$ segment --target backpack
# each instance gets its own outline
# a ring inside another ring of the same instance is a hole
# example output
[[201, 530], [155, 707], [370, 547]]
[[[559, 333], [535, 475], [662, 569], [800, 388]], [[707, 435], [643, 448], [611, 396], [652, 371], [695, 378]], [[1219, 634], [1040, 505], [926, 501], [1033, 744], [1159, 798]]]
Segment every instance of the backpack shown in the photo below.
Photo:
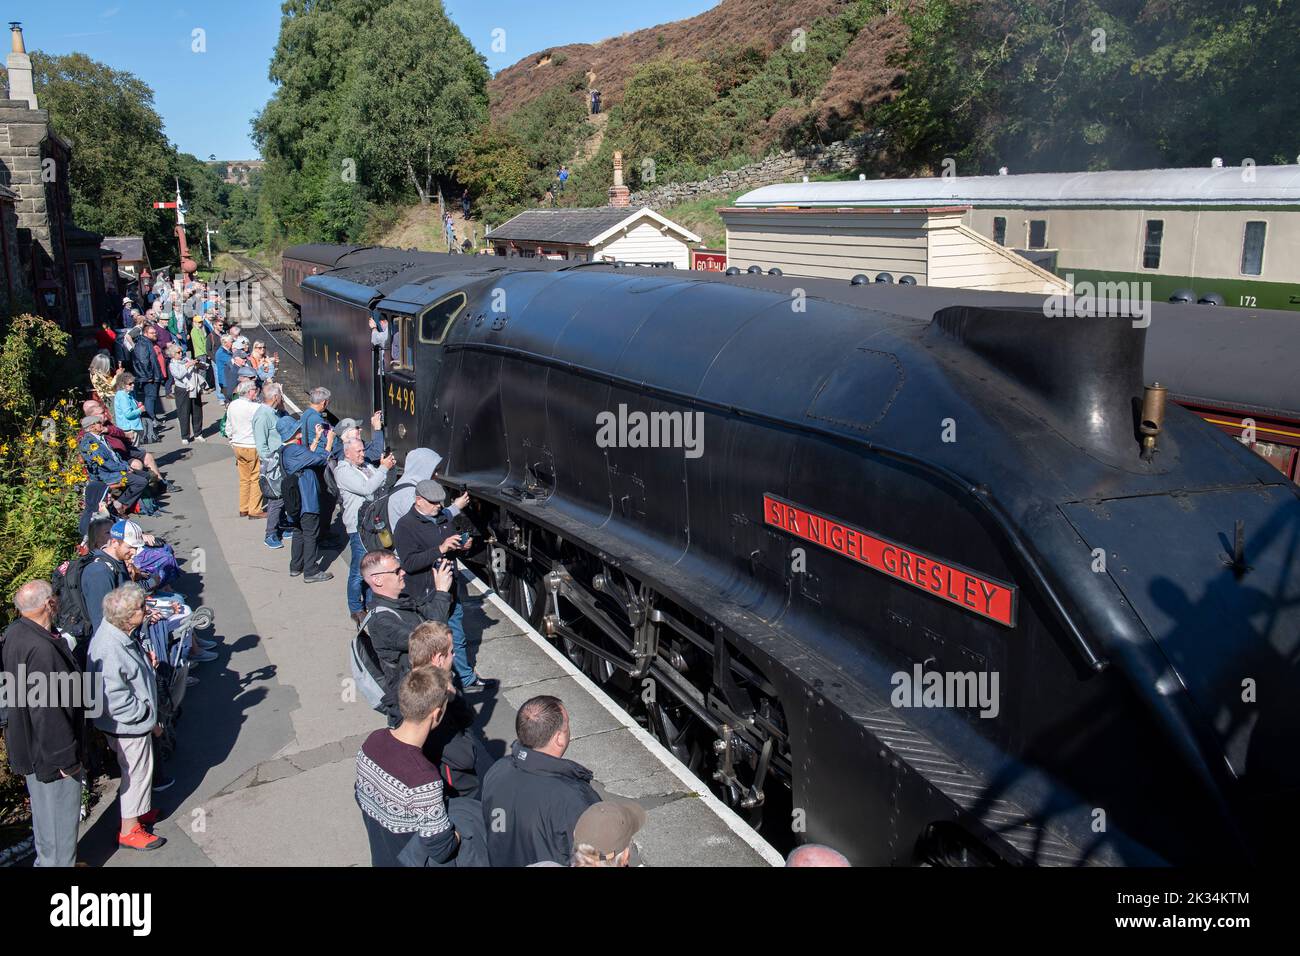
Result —
[[177, 577], [180, 571], [172, 546], [161, 542], [158, 546], [144, 548], [138, 551], [132, 561], [135, 568], [149, 579], [147, 589], [153, 591]]
[[270, 457], [260, 461], [259, 476], [259, 486], [265, 499], [275, 501], [283, 498], [283, 483], [284, 475], [280, 452], [278, 448]]
[[324, 489], [330, 497], [336, 500], [340, 497], [339, 490], [334, 472], [335, 462], [329, 459], [324, 465], [321, 475]]
[[357, 516], [357, 531], [367, 552], [393, 548], [393, 531], [388, 522], [388, 505], [390, 497], [395, 489], [395, 471], [390, 471], [388, 480], [379, 494], [362, 504]]
[[59, 611], [55, 621], [56, 628], [68, 633], [79, 642], [86, 641], [92, 636], [91, 621], [81, 584], [82, 575], [86, 567], [97, 559], [93, 552], [72, 559], [54, 570], [51, 580], [54, 594], [59, 600]]
[[385, 713], [382, 704], [384, 693], [384, 679], [383, 668], [374, 649], [367, 630], [367, 626], [372, 616], [381, 611], [396, 614], [392, 609], [379, 607], [369, 611], [363, 620], [360, 628], [350, 643], [350, 654], [353, 677], [358, 690], [375, 711]]

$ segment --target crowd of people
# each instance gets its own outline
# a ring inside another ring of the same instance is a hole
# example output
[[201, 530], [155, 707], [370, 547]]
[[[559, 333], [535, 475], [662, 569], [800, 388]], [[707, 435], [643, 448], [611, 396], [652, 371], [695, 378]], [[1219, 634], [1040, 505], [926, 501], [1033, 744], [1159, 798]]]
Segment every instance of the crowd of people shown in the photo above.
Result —
[[[194, 667], [217, 659], [214, 642], [193, 636], [180, 626], [191, 614], [182, 597], [167, 588], [179, 572], [174, 545], [144, 531], [137, 519], [162, 513], [169, 493], [178, 490], [145, 446], [158, 442], [164, 429], [163, 397], [173, 397], [182, 442], [203, 441], [203, 394], [235, 385], [215, 377], [210, 357], [228, 339], [220, 296], [188, 275], [174, 282], [163, 276], [144, 302], [125, 297], [119, 327], [103, 324], [96, 336], [101, 349], [91, 361], [76, 446], [86, 469], [79, 547], [57, 569], [52, 578], [23, 582], [13, 598], [19, 617], [5, 632], [0, 652], [5, 673], [44, 674], [49, 686], [82, 689], [52, 701], [22, 701], [3, 715], [11, 769], [25, 778], [30, 795], [37, 866], [74, 866], [83, 790], [89, 776], [98, 769], [98, 738], [119, 766], [120, 846], [132, 850], [155, 850], [166, 842], [151, 831], [157, 819], [152, 796], [175, 783], [163, 768], [164, 735], [172, 730], [179, 687], [199, 682]], [[274, 376], [274, 362], [260, 361], [250, 349], [238, 363], [269, 379]]]
[[[102, 686], [102, 703], [90, 714], [86, 701], [61, 701], [59, 707], [15, 707], [8, 715], [6, 735], [11, 766], [29, 785], [38, 866], [74, 865], [83, 785], [93, 753], [91, 729], [101, 735], [119, 766], [120, 847], [141, 851], [159, 848], [151, 795], [172, 785], [161, 765], [176, 675], [217, 657], [214, 644], [175, 627], [189, 610], [164, 588], [177, 571], [172, 545], [145, 533], [135, 518], [159, 513], [175, 488], [145, 447], [165, 430], [162, 398], [171, 397], [181, 443], [204, 442], [203, 398], [210, 393], [225, 407], [222, 429], [234, 453], [240, 517], [262, 522], [265, 547], [280, 551], [289, 540], [288, 575], [310, 585], [331, 580], [327, 556], [348, 551], [347, 614], [358, 646], [375, 666], [376, 708], [386, 724], [368, 736], [356, 757], [355, 791], [375, 866], [633, 866], [633, 838], [647, 818], [635, 802], [600, 799], [589, 770], [566, 756], [571, 736], [569, 711], [556, 696], [534, 696], [518, 709], [510, 752], [495, 760], [488, 754], [472, 700], [498, 687], [470, 664], [463, 585], [454, 561], [482, 544], [469, 494], [449, 495], [439, 473], [442, 456], [423, 447], [406, 454], [402, 469], [385, 442], [381, 412], [365, 423], [330, 414], [330, 390], [317, 386], [300, 414], [291, 414], [265, 347], [226, 325], [220, 295], [187, 277], [175, 283], [160, 280], [144, 310], [124, 300], [121, 329], [103, 328], [102, 350], [91, 363], [78, 447], [87, 470], [81, 546], [49, 580], [29, 580], [14, 596], [19, 619], [6, 630], [0, 649], [4, 671], [93, 676]], [[790, 865], [827, 865], [828, 856], [810, 853]], [[375, 326], [376, 348], [384, 350], [384, 328]]]

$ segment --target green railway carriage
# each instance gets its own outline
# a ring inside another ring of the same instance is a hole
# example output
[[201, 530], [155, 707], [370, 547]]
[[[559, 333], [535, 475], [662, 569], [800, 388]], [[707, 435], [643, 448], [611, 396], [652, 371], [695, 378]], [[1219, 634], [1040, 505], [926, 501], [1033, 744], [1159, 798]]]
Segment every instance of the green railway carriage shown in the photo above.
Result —
[[1234, 167], [1031, 174], [783, 184], [756, 189], [737, 200], [736, 207], [905, 207], [944, 204], [968, 207], [963, 223], [987, 238], [1016, 251], [1075, 283], [1150, 282], [1151, 297], [1158, 302], [1189, 291], [1191, 301], [1249, 308], [1300, 310], [1300, 165], [1258, 166], [1248, 164]]

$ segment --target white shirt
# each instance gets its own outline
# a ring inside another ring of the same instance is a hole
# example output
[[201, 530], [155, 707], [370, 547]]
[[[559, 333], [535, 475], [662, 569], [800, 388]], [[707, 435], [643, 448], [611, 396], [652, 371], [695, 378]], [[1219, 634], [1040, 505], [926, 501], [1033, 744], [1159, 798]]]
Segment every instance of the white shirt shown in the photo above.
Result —
[[242, 448], [255, 448], [256, 444], [252, 425], [253, 417], [262, 404], [253, 402], [241, 397], [232, 401], [228, 407], [226, 415], [229, 440], [232, 446]]

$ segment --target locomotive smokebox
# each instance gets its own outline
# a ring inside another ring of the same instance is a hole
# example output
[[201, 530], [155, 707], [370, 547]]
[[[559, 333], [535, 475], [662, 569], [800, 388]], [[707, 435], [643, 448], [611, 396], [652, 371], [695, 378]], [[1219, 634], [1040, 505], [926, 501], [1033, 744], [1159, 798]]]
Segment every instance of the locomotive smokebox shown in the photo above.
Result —
[[1142, 398], [1146, 330], [1127, 317], [1109, 316], [1058, 318], [1033, 309], [954, 306], [937, 311], [926, 334], [932, 342], [958, 345], [987, 362], [999, 373], [1033, 394], [1036, 400], [1026, 409], [1033, 413], [1045, 412], [1064, 437], [1092, 454], [1122, 467], [1133, 467], [1138, 446], [1136, 412]]

